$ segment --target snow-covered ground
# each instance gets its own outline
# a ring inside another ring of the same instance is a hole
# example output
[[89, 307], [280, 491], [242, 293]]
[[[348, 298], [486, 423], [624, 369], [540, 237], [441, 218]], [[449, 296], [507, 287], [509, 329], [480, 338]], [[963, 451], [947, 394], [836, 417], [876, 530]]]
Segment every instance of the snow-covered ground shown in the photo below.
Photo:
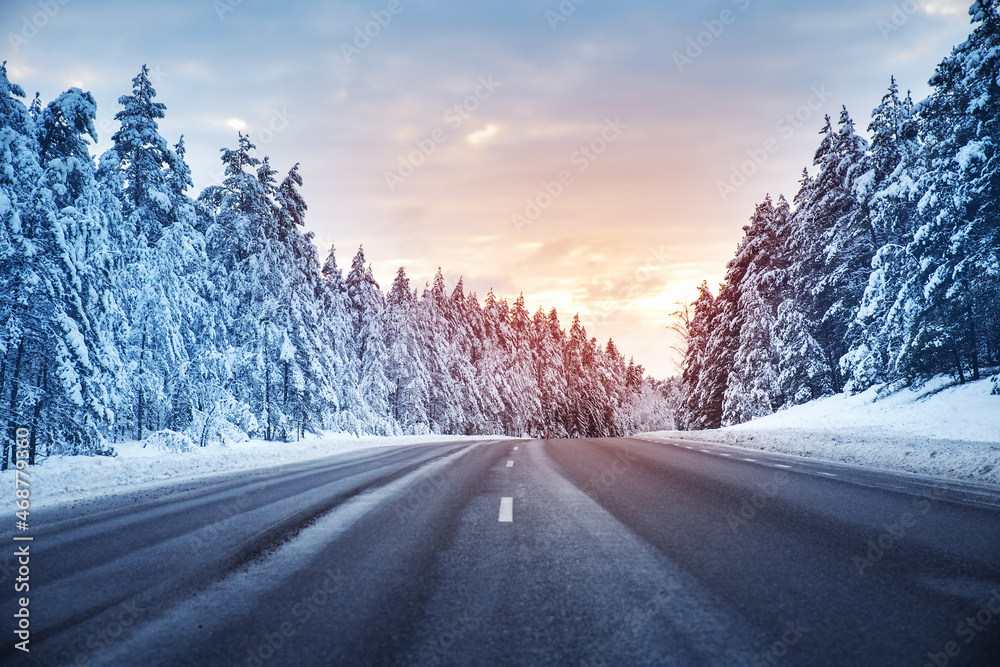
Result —
[[[200, 477], [238, 471], [263, 470], [274, 466], [311, 460], [370, 448], [465, 440], [470, 440], [469, 436], [444, 436], [358, 437], [336, 434], [327, 434], [322, 437], [290, 443], [251, 441], [225, 446], [217, 444], [182, 452], [163, 451], [136, 441], [115, 444], [116, 457], [56, 456], [45, 459], [30, 468], [31, 507], [37, 509], [116, 493], [148, 490], [153, 492], [157, 486], [193, 480]], [[14, 498], [14, 470], [0, 472], [0, 498]]]
[[717, 442], [758, 450], [779, 452], [888, 470], [909, 472], [958, 480], [978, 481], [1000, 486], [1000, 396], [992, 395], [993, 383], [989, 379], [951, 387], [942, 378], [917, 390], [905, 389], [880, 398], [876, 389], [856, 395], [838, 395], [791, 408], [741, 425], [715, 430], [688, 432], [658, 432], [643, 435], [651, 439], [666, 437]]

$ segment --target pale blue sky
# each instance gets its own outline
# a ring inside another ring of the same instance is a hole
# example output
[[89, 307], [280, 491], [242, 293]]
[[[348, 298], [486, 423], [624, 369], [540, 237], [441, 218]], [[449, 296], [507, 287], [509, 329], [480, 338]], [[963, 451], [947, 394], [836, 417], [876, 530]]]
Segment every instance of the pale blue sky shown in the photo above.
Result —
[[[936, 63], [969, 34], [968, 0], [794, 2], [787, 0], [714, 0], [710, 2], [563, 1], [566, 21], [556, 20], [560, 0], [304, 2], [182, 0], [151, 5], [122, 0], [6, 0], [0, 9], [4, 53], [11, 79], [48, 100], [72, 85], [92, 91], [98, 101], [102, 151], [107, 145], [119, 96], [129, 91], [131, 79], [145, 62], [158, 78], [159, 99], [169, 108], [160, 130], [171, 143], [184, 133], [198, 190], [219, 177], [219, 148], [234, 145], [237, 128], [249, 132], [280, 171], [300, 161], [309, 213], [307, 224], [323, 247], [335, 241], [344, 266], [362, 242], [384, 288], [400, 264], [419, 285], [441, 264], [451, 285], [461, 276], [482, 297], [490, 287], [509, 298], [524, 290], [530, 307], [555, 305], [566, 325], [578, 310], [602, 342], [610, 336], [658, 376], [672, 373], [667, 326], [672, 302], [704, 279], [717, 284], [756, 202], [768, 192], [792, 197], [802, 168], [811, 162], [824, 112], [836, 115], [845, 103], [863, 130], [893, 74], [920, 99]], [[779, 148], [744, 185], [723, 199], [717, 185], [770, 138]], [[544, 183], [557, 182], [562, 171], [572, 179], [530, 225], [515, 226], [512, 216], [531, 212], [525, 199], [546, 203]], [[679, 68], [676, 54], [688, 51], [690, 40], [702, 41], [702, 53]], [[795, 133], [777, 122], [796, 111], [807, 120]], [[578, 149], [593, 142], [604, 153], [587, 155]], [[352, 44], [366, 25], [373, 38]], [[413, 155], [420, 145], [435, 147], [429, 155]], [[420, 167], [400, 169], [400, 156]], [[620, 131], [607, 131], [607, 121], [617, 119]]]

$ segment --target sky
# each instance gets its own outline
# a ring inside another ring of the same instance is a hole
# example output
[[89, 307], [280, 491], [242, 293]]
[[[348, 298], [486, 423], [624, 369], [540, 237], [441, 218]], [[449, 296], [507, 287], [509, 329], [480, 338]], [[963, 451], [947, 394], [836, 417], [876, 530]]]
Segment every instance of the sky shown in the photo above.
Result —
[[129, 0], [5, 0], [0, 7], [1, 48], [11, 80], [48, 102], [71, 86], [91, 91], [98, 102], [98, 155], [110, 146], [118, 97], [131, 91], [131, 80], [146, 63], [166, 112], [159, 131], [172, 144], [183, 134], [197, 192], [221, 179], [220, 151], [246, 132], [281, 174], [299, 162], [311, 229], [322, 260], [333, 243], [345, 268], [361, 244], [379, 282], [386, 291], [400, 265], [416, 285], [424, 285], [440, 266], [450, 288], [462, 277], [467, 291], [513, 299], [523, 292], [529, 309], [556, 307], [567, 329], [577, 311], [590, 333], [603, 343], [609, 338], [657, 378], [678, 373], [670, 317], [680, 299], [692, 300], [702, 279], [717, 287], [755, 205], [767, 195], [792, 197], [817, 147], [825, 113], [837, 119], [844, 104], [862, 132], [893, 76], [920, 100], [937, 63], [969, 35], [968, 0], [721, 0], [680, 2], [620, 0], [403, 0], [268, 2], [264, 0], [181, 0], [149, 4]]

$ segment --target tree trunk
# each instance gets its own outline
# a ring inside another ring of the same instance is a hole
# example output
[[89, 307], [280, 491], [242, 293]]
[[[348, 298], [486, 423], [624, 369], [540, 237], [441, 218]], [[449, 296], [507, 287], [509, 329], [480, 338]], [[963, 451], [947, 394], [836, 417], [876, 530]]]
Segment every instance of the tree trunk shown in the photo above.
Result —
[[266, 426], [265, 438], [268, 442], [272, 440], [272, 425], [270, 403], [270, 393], [271, 387], [270, 378], [270, 374], [265, 365], [265, 404]]
[[38, 439], [37, 436], [42, 419], [45, 397], [49, 396], [48, 385], [48, 374], [49, 366], [46, 359], [42, 358], [40, 364], [38, 385], [41, 390], [41, 397], [36, 401], [33, 412], [29, 446], [29, 452], [28, 461], [29, 465], [34, 465], [36, 461], [37, 443]]
[[959, 383], [964, 385], [966, 382], [965, 376], [962, 364], [961, 358], [956, 347], [953, 345], [951, 347], [955, 364], [959, 379]]
[[141, 341], [141, 345], [140, 362], [138, 370], [137, 377], [139, 384], [139, 389], [137, 398], [138, 402], [136, 412], [136, 439], [141, 441], [143, 436], [144, 398], [143, 385], [144, 365], [146, 346], [146, 339], [147, 335], [144, 329]]
[[969, 346], [971, 353], [971, 357], [973, 373], [973, 381], [980, 380], [980, 366], [978, 353], [979, 351], [978, 347], [979, 343], [975, 317], [970, 312], [969, 321]]
[[4, 441], [2, 456], [2, 462], [0, 462], [0, 470], [7, 470], [10, 457], [16, 438], [17, 423], [15, 417], [15, 410], [20, 378], [20, 372], [24, 349], [24, 337], [19, 341], [17, 354], [15, 362], [14, 375], [11, 382], [11, 394], [9, 408], [9, 421], [8, 425], [9, 437]]

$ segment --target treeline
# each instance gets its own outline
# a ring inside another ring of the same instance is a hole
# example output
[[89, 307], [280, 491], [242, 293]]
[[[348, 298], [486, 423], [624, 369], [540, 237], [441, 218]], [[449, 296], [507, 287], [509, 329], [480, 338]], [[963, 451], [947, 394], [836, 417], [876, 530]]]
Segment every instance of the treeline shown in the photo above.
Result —
[[95, 99], [88, 93], [72, 88], [44, 107], [37, 96], [26, 107], [22, 88], [9, 82], [5, 66], [0, 69], [0, 307], [0, 409], [7, 432], [1, 466], [7, 467], [16, 428], [30, 428], [32, 455], [111, 453], [115, 440], [150, 438], [181, 448], [249, 437], [286, 441], [324, 430], [379, 435], [438, 433], [579, 436], [618, 435], [672, 425], [671, 399], [677, 385], [644, 378], [643, 368], [625, 359], [612, 342], [599, 346], [575, 317], [567, 334], [554, 311], [529, 313], [520, 297], [512, 305], [490, 293], [482, 304], [459, 283], [448, 292], [440, 270], [432, 285], [414, 289], [401, 267], [387, 295], [379, 288], [360, 249], [344, 276], [332, 249], [321, 264], [310, 233], [301, 232], [306, 211], [297, 164], [282, 178], [243, 134], [235, 148], [222, 150], [225, 179], [193, 199], [186, 194], [192, 183], [182, 139], [172, 148], [159, 133], [157, 121], [165, 116], [145, 67], [133, 81], [132, 94], [121, 97], [113, 146], [94, 163], [87, 138], [95, 139]]
[[1000, 365], [1000, 30], [996, 0], [979, 0], [970, 11], [975, 27], [969, 39], [941, 62], [930, 82], [932, 94], [920, 104], [900, 95], [895, 78], [869, 124], [870, 142], [858, 134], [846, 108], [835, 125], [828, 116], [814, 161], [815, 176], [804, 170], [792, 207], [784, 198], [759, 204], [716, 295], [703, 283], [684, 323], [688, 343], [683, 380], [685, 425], [695, 430], [742, 422], [840, 391], [858, 392], [876, 385], [911, 386], [943, 373], [962, 383], [980, 378]]

